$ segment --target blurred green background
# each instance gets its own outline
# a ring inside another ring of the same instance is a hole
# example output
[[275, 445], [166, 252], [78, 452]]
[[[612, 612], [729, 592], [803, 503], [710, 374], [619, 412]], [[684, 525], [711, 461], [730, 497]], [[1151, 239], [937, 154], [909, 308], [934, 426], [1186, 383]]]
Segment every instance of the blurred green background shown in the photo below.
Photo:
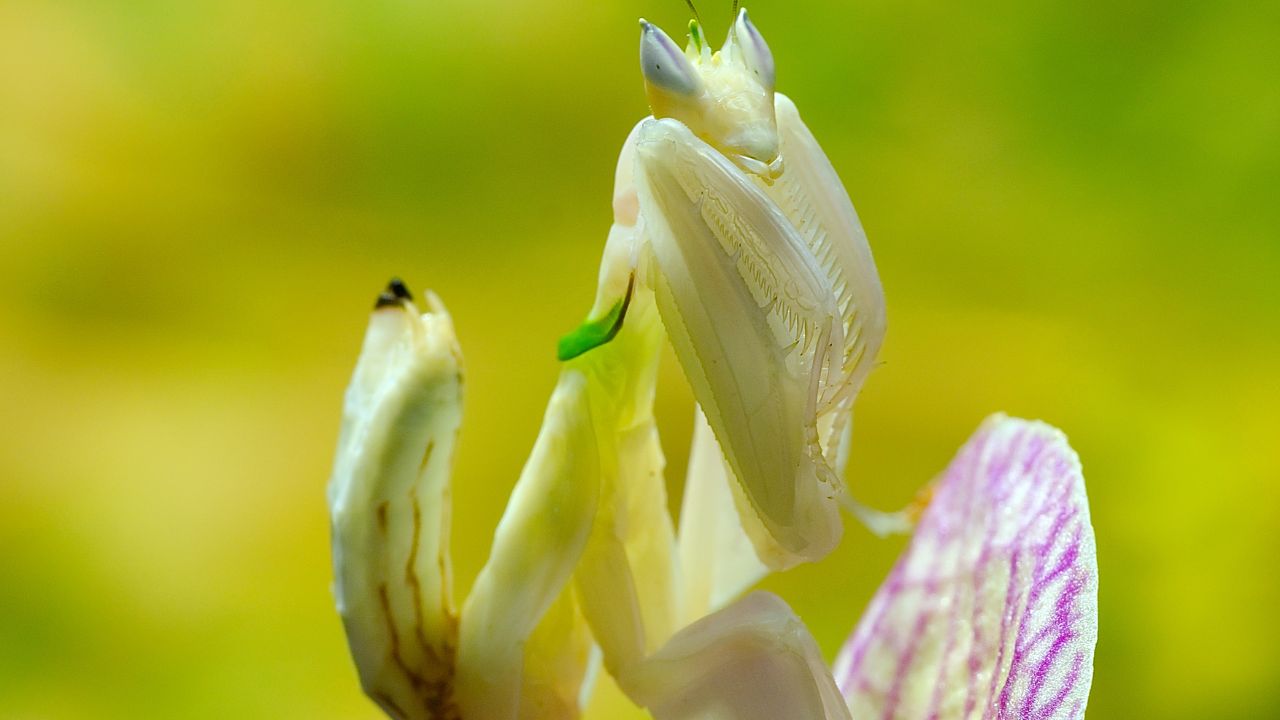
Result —
[[[373, 297], [392, 273], [440, 293], [453, 313], [468, 364], [467, 412], [455, 474], [455, 562], [462, 591], [482, 564], [503, 503], [531, 444], [556, 373], [554, 341], [586, 313], [607, 225], [613, 165], [626, 132], [646, 111], [636, 58], [640, 14], [677, 33], [688, 16], [679, 0], [604, 3], [467, 0], [4, 1], [0, 14], [0, 718], [378, 718], [359, 692], [330, 597], [325, 488], [344, 389]], [[1101, 561], [1101, 631], [1089, 717], [1178, 719], [1280, 717], [1280, 286], [1280, 4], [1241, 1], [793, 2], [762, 0], [750, 8], [777, 55], [780, 88], [793, 97], [844, 179], [870, 234], [889, 300], [890, 337], [859, 404], [850, 479], [874, 503], [897, 506], [937, 472], [988, 412], [1044, 418], [1068, 431], [1085, 464]], [[833, 655], [904, 543], [877, 540], [851, 522], [844, 545], [827, 561], [767, 580], [807, 620], [825, 651]], [[692, 403], [677, 369], [668, 362], [660, 404], [674, 492], [679, 492]], [[712, 36], [727, 30], [729, 1], [701, 6]], [[605, 687], [595, 717], [631, 717]]]

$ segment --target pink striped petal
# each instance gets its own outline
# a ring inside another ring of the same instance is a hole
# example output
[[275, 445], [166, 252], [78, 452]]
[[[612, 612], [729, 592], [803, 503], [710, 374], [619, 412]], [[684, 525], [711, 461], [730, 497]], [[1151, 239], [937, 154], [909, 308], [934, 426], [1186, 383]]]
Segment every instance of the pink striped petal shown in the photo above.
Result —
[[835, 676], [855, 718], [894, 720], [978, 718], [1046, 720], [1083, 717], [1090, 685], [1097, 632], [1097, 571], [1095, 543], [1079, 460], [1061, 432], [1042, 423], [997, 416], [989, 418], [962, 449], [942, 477], [910, 543], [836, 661]]

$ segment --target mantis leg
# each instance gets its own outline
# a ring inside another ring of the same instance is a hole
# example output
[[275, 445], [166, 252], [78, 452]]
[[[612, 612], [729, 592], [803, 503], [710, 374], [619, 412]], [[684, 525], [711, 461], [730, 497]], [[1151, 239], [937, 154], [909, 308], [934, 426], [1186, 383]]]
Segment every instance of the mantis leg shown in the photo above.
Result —
[[646, 238], [656, 266], [653, 276], [658, 307], [676, 353], [742, 491], [739, 511], [759, 556], [774, 569], [825, 556], [841, 538], [841, 523], [835, 498], [841, 491], [839, 479], [821, 452], [816, 419], [818, 384], [843, 343], [833, 291], [820, 266], [780, 210], [738, 169], [675, 120], [650, 120], [643, 124], [637, 142], [637, 185]]

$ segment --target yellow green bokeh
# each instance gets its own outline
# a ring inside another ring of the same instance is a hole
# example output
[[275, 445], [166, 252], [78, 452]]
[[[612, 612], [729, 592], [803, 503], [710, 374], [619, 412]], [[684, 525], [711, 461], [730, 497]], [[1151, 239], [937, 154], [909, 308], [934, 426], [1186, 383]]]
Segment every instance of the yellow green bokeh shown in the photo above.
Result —
[[[639, 15], [677, 32], [688, 18], [681, 1], [338, 0], [8, 0], [0, 5], [0, 649], [0, 718], [52, 720], [102, 718], [379, 718], [360, 693], [331, 600], [325, 492], [342, 395], [373, 299], [391, 274], [439, 292], [453, 313], [468, 365], [467, 410], [455, 473], [455, 559], [460, 586], [469, 586], [534, 435], [557, 371], [556, 340], [587, 312], [608, 222], [613, 163], [627, 131], [646, 111], [636, 59]], [[1280, 50], [1280, 4], [1237, 1], [927, 3], [763, 0], [749, 7], [776, 54], [779, 79], [829, 153], [866, 223], [886, 289], [891, 332], [858, 407], [850, 482], [881, 507], [900, 505], [937, 472], [986, 414], [998, 410], [1047, 420], [1065, 429], [1084, 460], [1099, 548], [1101, 625], [1090, 718], [1270, 718], [1280, 714]], [[832, 655], [902, 547], [853, 526], [832, 558], [765, 581], [791, 603]], [[667, 361], [659, 410], [677, 497], [693, 414], [675, 364]], [[728, 28], [730, 3], [702, 1], [701, 13], [713, 38]], [[594, 717], [632, 717], [603, 689]]]

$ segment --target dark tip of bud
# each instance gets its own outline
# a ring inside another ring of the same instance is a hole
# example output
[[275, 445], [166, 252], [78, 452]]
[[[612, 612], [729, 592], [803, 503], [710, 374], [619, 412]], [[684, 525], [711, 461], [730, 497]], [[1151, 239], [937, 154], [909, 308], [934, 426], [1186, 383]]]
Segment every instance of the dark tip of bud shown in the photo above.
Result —
[[393, 277], [388, 284], [387, 291], [396, 297], [405, 300], [412, 300], [412, 294], [403, 281], [397, 277]]
[[374, 306], [375, 310], [390, 307], [401, 307], [404, 301], [403, 298], [390, 291], [384, 291], [378, 296]]

